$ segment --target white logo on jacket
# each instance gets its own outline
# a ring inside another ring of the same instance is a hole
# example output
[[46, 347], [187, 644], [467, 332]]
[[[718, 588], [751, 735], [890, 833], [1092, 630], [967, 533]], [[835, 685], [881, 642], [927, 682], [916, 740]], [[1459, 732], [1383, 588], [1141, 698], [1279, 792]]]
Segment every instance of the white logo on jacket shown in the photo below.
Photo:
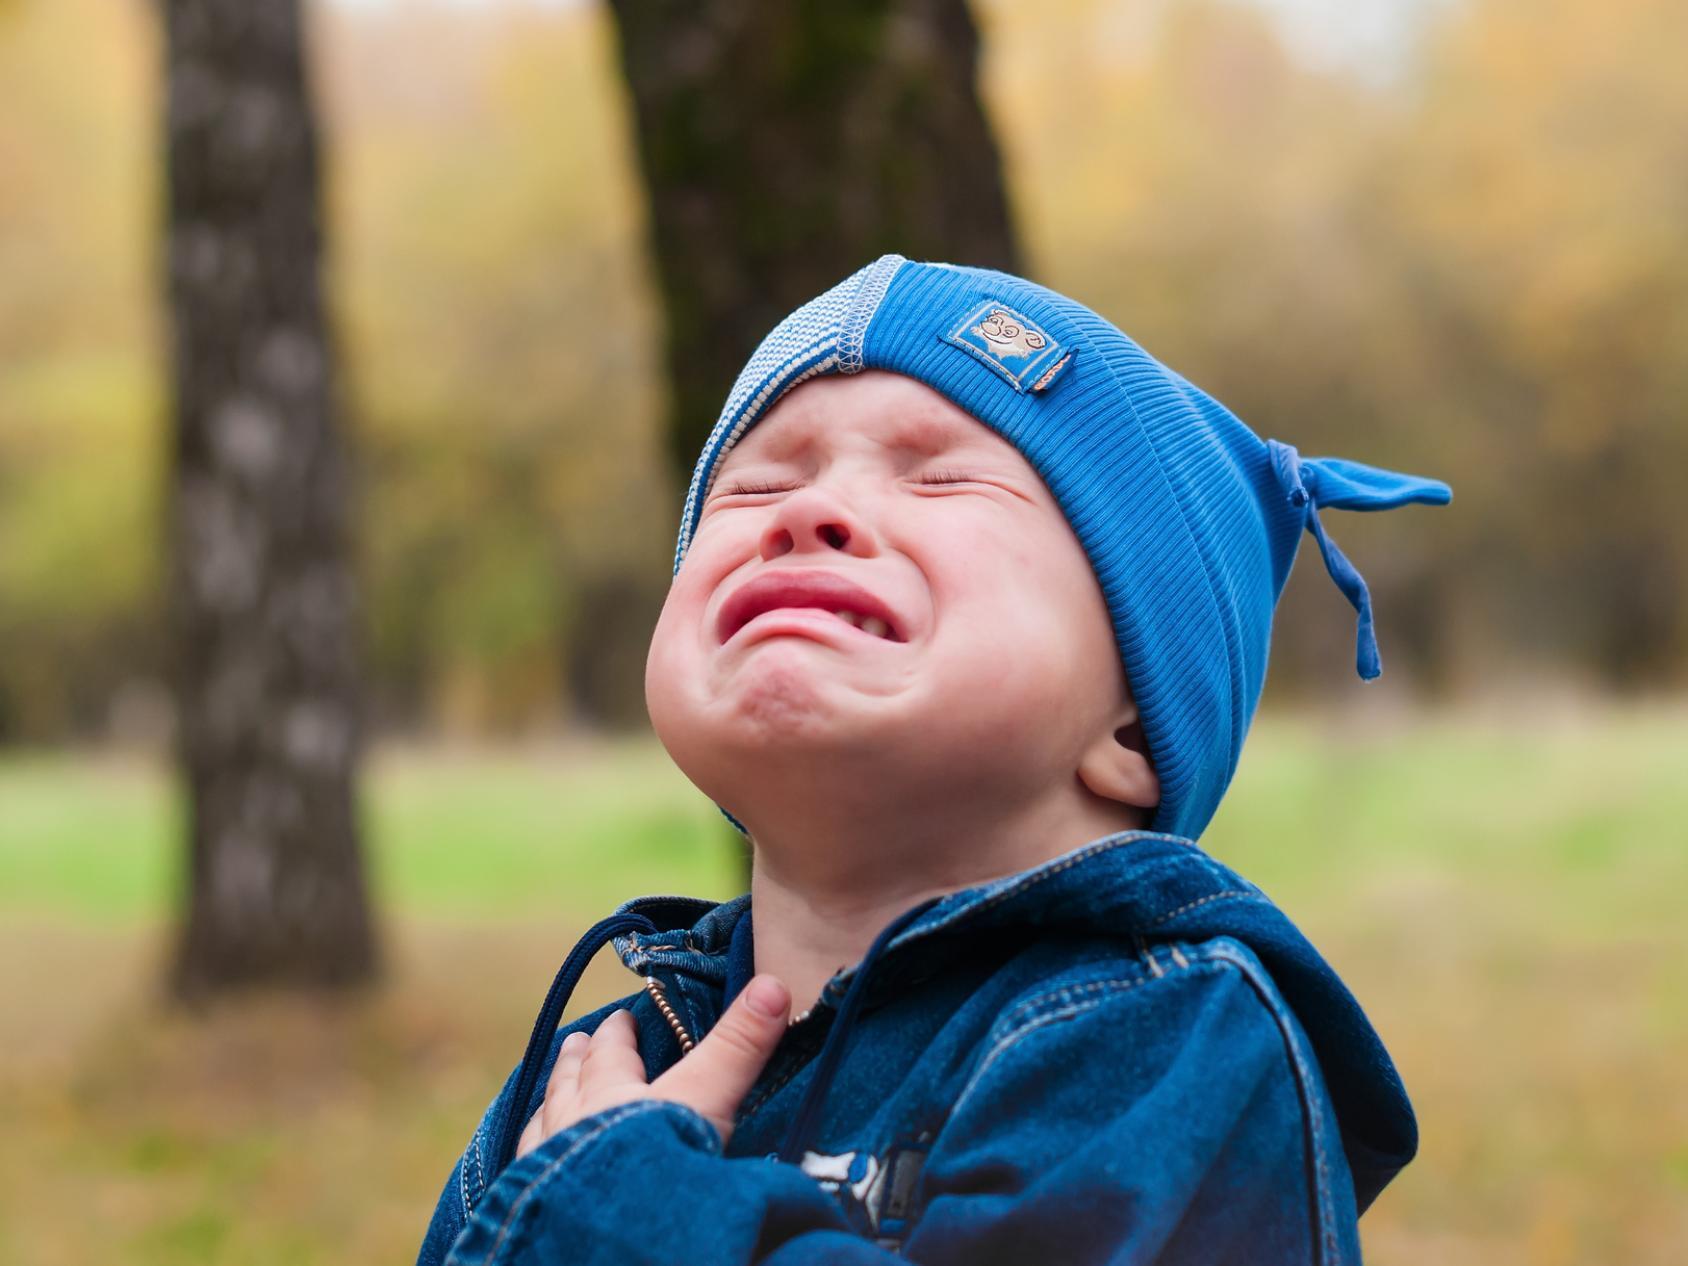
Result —
[[893, 1146], [882, 1159], [857, 1150], [835, 1155], [806, 1152], [799, 1163], [801, 1170], [816, 1180], [821, 1188], [851, 1202], [859, 1208], [876, 1235], [882, 1235], [881, 1244], [893, 1244], [907, 1233], [908, 1220], [913, 1214], [918, 1179], [926, 1157], [927, 1136], [923, 1135], [917, 1143]]

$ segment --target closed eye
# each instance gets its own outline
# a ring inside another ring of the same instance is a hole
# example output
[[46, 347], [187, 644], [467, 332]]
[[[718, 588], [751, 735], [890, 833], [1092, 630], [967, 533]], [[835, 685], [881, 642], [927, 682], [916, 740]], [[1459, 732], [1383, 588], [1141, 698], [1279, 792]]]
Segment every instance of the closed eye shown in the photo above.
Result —
[[788, 491], [792, 490], [790, 486], [780, 486], [772, 484], [753, 482], [740, 482], [718, 490], [714, 495], [718, 497], [746, 494], [770, 494]]
[[[711, 495], [710, 500], [740, 495], [769, 495], [793, 491], [797, 485], [784, 485], [755, 481], [740, 481], [718, 489]], [[980, 481], [976, 475], [963, 470], [944, 468], [923, 472], [915, 479], [918, 484], [937, 486]]]
[[925, 485], [935, 485], [972, 482], [977, 482], [977, 477], [967, 472], [953, 469], [940, 469], [931, 471], [923, 472], [916, 481]]

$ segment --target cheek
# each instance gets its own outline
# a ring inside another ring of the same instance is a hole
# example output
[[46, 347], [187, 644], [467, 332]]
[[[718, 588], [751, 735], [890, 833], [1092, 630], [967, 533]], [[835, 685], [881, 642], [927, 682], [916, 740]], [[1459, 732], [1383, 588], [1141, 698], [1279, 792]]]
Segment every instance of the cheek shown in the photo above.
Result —
[[672, 594], [671, 590], [670, 602], [666, 602], [654, 627], [647, 653], [644, 684], [647, 709], [653, 721], [660, 728], [659, 715], [665, 713], [675, 675], [672, 659], [673, 619], [671, 608]]
[[688, 575], [689, 560], [670, 588], [652, 632], [647, 655], [645, 681], [647, 704], [653, 715], [664, 701], [678, 694], [685, 682], [698, 673], [697, 630], [703, 618], [704, 591], [698, 586], [696, 573]]
[[651, 635], [646, 664], [645, 686], [647, 703], [653, 715], [665, 699], [675, 701], [697, 693], [708, 669], [707, 661], [713, 635], [709, 616], [710, 604], [739, 555], [721, 548], [727, 537], [726, 530], [712, 530], [707, 539], [701, 531], [695, 538], [672, 582]]
[[990, 523], [991, 530], [972, 533], [953, 531], [941, 545], [944, 568], [933, 577], [934, 599], [939, 609], [953, 611], [967, 639], [1000, 655], [1018, 648], [1026, 653], [1046, 651], [1051, 638], [1060, 632], [1061, 612], [1065, 607], [1065, 582], [1038, 539], [1023, 532], [1002, 531], [999, 524]]
[[751, 506], [717, 508], [703, 518], [696, 528], [676, 580], [691, 572], [721, 568], [721, 559], [734, 558], [742, 560], [754, 554], [756, 542], [766, 518], [766, 509]]
[[1040, 700], [1043, 712], [1110, 698], [1120, 670], [1109, 614], [1093, 573], [1077, 542], [1051, 541], [1023, 534], [1016, 538], [999, 537], [969, 554], [970, 564], [951, 576], [950, 585], [958, 599], [950, 604], [957, 617], [957, 644], [965, 646], [963, 682], [958, 683], [1022, 705]]

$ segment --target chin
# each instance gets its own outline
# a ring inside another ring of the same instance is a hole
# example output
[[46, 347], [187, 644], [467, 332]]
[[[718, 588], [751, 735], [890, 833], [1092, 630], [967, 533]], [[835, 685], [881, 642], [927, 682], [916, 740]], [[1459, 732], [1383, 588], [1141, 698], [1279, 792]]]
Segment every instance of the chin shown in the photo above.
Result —
[[652, 726], [672, 759], [692, 783], [717, 803], [728, 804], [743, 794], [750, 774], [758, 785], [773, 779], [795, 783], [807, 782], [809, 773], [825, 770], [828, 778], [848, 777], [851, 765], [861, 765], [860, 777], [872, 777], [888, 760], [899, 761], [895, 730], [907, 731], [885, 717], [849, 705], [867, 702], [814, 677], [812, 667], [803, 675], [773, 671], [761, 672], [723, 698], [691, 700], [675, 708], [651, 707]]
[[692, 724], [712, 731], [710, 741], [745, 753], [777, 751], [793, 748], [823, 750], [845, 749], [866, 742], [892, 720], [884, 698], [862, 693], [850, 683], [851, 665], [832, 661], [828, 651], [795, 637], [763, 643], [727, 673], [699, 679], [708, 684], [687, 692], [684, 705], [693, 711]]
[[873, 718], [835, 705], [837, 701], [759, 686], [726, 702], [713, 718], [706, 739], [712, 747], [739, 757], [779, 763], [823, 758], [835, 762], [861, 755], [882, 755], [891, 749], [883, 718]]

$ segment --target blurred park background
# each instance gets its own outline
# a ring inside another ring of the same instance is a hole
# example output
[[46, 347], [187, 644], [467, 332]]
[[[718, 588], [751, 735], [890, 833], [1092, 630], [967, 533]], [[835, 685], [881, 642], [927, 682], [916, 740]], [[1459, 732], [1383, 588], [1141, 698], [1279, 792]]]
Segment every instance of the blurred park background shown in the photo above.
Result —
[[[685, 475], [747, 346], [792, 305], [880, 252], [1013, 265], [1093, 306], [1270, 437], [1451, 482], [1449, 509], [1324, 519], [1377, 597], [1385, 677], [1354, 681], [1352, 614], [1306, 553], [1281, 605], [1266, 701], [1232, 794], [1204, 844], [1272, 892], [1352, 985], [1393, 1051], [1420, 1112], [1424, 1151], [1361, 1223], [1370, 1260], [1386, 1263], [1676, 1263], [1688, 1231], [1688, 99], [1684, 0], [888, 0], [844, 6], [565, 0], [314, 0], [227, 0], [0, 0], [0, 1138], [0, 1263], [410, 1261], [448, 1169], [520, 1049], [551, 974], [579, 931], [629, 895], [741, 891], [737, 839], [650, 737], [641, 698], [645, 644], [668, 581]], [[628, 992], [637, 982], [601, 955], [576, 1007]]]

